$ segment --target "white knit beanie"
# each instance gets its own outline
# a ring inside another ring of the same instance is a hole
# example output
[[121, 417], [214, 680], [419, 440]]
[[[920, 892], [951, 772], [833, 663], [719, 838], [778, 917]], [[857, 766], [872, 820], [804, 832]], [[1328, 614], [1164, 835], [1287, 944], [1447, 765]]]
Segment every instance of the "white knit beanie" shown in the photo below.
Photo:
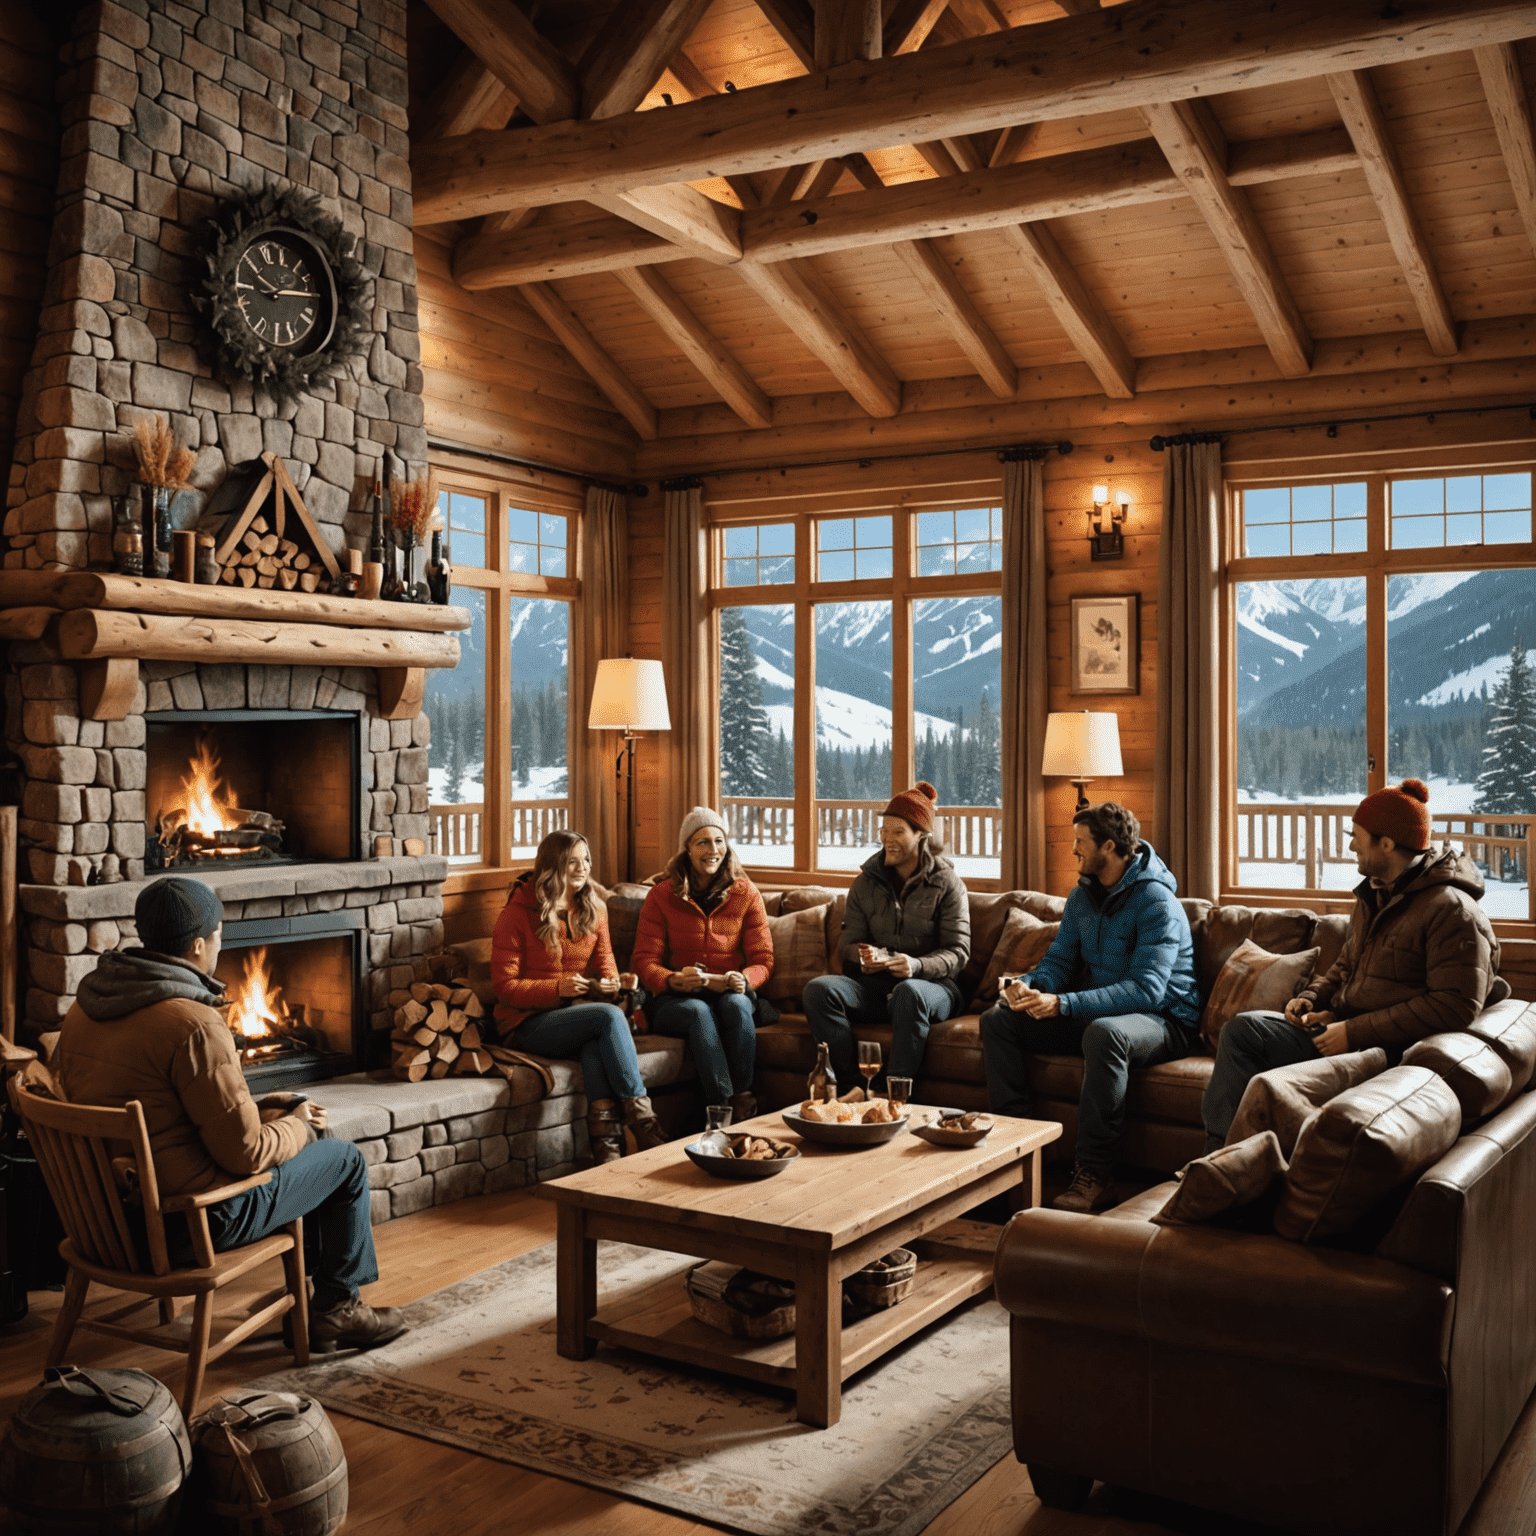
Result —
[[717, 827], [728, 839], [728, 829], [723, 819], [711, 808], [704, 806], [695, 806], [685, 817], [680, 828], [678, 851], [682, 852], [686, 850], [692, 837], [706, 827]]

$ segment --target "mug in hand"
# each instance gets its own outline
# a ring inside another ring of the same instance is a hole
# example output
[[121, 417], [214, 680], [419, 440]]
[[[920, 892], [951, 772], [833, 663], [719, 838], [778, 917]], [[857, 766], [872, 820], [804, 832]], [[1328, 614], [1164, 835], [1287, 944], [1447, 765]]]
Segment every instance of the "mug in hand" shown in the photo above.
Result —
[[618, 979], [620, 991], [633, 991], [638, 990], [639, 984], [638, 974], [631, 972], [623, 972]]
[[300, 1104], [308, 1101], [309, 1095], [301, 1091], [270, 1092], [257, 1101], [258, 1110], [279, 1110], [290, 1114]]

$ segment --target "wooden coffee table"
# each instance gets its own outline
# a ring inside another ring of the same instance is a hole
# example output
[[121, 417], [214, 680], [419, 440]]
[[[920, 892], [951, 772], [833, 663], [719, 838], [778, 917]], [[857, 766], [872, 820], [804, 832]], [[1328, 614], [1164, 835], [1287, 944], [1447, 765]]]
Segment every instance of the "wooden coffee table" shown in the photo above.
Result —
[[[799, 1145], [801, 1158], [785, 1172], [761, 1181], [739, 1182], [714, 1179], [686, 1159], [682, 1140], [538, 1186], [536, 1192], [558, 1204], [557, 1292], [558, 1350], [564, 1358], [590, 1358], [598, 1341], [795, 1389], [797, 1418], [823, 1428], [839, 1421], [842, 1382], [916, 1332], [990, 1286], [998, 1228], [958, 1219], [988, 1197], [1022, 1187], [1026, 1204], [1040, 1203], [1042, 1148], [1062, 1135], [1060, 1124], [1000, 1117], [983, 1145], [967, 1150], [938, 1149], [905, 1132], [882, 1146], [843, 1150], [800, 1139], [776, 1113], [757, 1117], [741, 1128]], [[605, 1239], [740, 1265], [795, 1283], [797, 1323], [793, 1338], [765, 1341], [735, 1339], [693, 1318], [679, 1272], [620, 1292], [597, 1290], [597, 1243]], [[916, 1245], [921, 1258], [915, 1291], [893, 1307], [842, 1325], [842, 1280], [897, 1247]]]

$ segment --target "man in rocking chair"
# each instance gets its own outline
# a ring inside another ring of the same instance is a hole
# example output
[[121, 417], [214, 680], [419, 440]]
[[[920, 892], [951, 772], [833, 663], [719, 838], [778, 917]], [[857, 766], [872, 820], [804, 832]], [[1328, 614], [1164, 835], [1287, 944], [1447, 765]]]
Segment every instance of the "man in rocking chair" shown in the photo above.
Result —
[[199, 1193], [270, 1169], [271, 1181], [208, 1209], [214, 1248], [221, 1251], [255, 1242], [300, 1217], [305, 1218], [306, 1261], [315, 1283], [309, 1322], [310, 1347], [318, 1352], [375, 1347], [399, 1336], [406, 1328], [397, 1309], [371, 1307], [360, 1299], [359, 1288], [379, 1278], [371, 1231], [368, 1168], [353, 1142], [322, 1138], [326, 1111], [304, 1100], [287, 1112], [260, 1109], [249, 1093], [229, 1025], [216, 1009], [225, 986], [212, 978], [222, 939], [223, 904], [207, 886], [194, 879], [166, 877], [144, 888], [134, 912], [141, 948], [106, 953], [83, 983], [62, 1028], [52, 1065], [64, 1093], [71, 1101], [117, 1108], [134, 1099], [142, 1103], [162, 1194]]

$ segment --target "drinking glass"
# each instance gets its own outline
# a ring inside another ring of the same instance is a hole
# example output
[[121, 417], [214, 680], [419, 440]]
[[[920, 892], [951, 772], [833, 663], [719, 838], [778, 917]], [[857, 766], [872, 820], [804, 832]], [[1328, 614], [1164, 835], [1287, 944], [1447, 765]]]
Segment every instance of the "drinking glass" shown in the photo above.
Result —
[[731, 1124], [733, 1110], [729, 1104], [706, 1106], [706, 1129], [700, 1140], [700, 1148], [707, 1153], [721, 1155], [725, 1152], [727, 1144], [726, 1128]]
[[911, 1078], [893, 1076], [887, 1079], [887, 1093], [892, 1109], [899, 1117], [905, 1114], [912, 1090], [913, 1082]]
[[860, 1072], [865, 1080], [865, 1098], [870, 1098], [873, 1080], [880, 1070], [882, 1059], [881, 1045], [877, 1042], [860, 1041], [858, 1045], [858, 1063]]

